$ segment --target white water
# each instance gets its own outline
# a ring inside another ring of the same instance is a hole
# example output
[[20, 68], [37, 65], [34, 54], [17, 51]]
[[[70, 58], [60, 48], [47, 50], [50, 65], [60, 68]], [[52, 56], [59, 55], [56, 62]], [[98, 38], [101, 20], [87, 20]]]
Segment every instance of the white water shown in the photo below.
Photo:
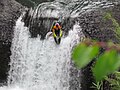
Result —
[[26, 27], [24, 27], [24, 22], [21, 21], [22, 17], [21, 17], [17, 20], [15, 28], [13, 41], [11, 49], [12, 53], [11, 58], [9, 75], [8, 80], [8, 86], [6, 87], [0, 87], [0, 90], [69, 90], [69, 86], [70, 76], [69, 77], [70, 71], [71, 53], [71, 51], [74, 45], [78, 43], [80, 38], [79, 38], [78, 34], [81, 30], [80, 26], [76, 23], [73, 28], [73, 30], [70, 30], [68, 36], [64, 38], [62, 38], [61, 43], [60, 45], [56, 45], [54, 41], [53, 37], [48, 38], [50, 39], [44, 40], [40, 40], [40, 39], [39, 35], [37, 38], [30, 38], [29, 29]]

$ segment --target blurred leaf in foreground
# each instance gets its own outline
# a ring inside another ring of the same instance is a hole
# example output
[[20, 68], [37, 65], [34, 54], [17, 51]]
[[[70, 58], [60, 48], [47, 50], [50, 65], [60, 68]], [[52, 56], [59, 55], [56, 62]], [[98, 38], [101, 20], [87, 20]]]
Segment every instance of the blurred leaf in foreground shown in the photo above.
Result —
[[97, 61], [94, 68], [93, 69], [93, 75], [94, 75], [97, 82], [99, 82], [101, 80], [107, 75], [117, 70], [120, 65], [120, 55], [116, 52], [118, 51], [112, 50], [108, 51], [105, 51], [105, 53], [102, 53], [104, 54], [100, 56]]
[[78, 47], [77, 45], [73, 51], [72, 57], [77, 68], [82, 68], [86, 66], [94, 57], [95, 59], [95, 57], [99, 52], [99, 47], [97, 46], [92, 46], [92, 45], [88, 47], [88, 46], [83, 43], [81, 44], [78, 45]]

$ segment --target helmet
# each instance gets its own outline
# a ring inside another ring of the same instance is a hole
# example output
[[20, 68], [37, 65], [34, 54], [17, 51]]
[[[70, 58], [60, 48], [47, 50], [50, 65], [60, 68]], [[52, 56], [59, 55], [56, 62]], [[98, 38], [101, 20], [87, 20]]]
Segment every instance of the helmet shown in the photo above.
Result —
[[58, 27], [60, 26], [59, 23], [56, 23], [55, 26]]

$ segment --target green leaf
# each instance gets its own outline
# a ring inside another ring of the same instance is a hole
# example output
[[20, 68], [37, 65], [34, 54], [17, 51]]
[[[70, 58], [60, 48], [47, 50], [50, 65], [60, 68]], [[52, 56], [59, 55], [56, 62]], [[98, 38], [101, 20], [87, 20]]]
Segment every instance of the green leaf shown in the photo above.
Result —
[[94, 57], [95, 59], [95, 57], [99, 52], [99, 47], [97, 46], [89, 46], [89, 47], [84, 44], [79, 44], [81, 45], [76, 46], [74, 50], [73, 49], [72, 57], [77, 68], [82, 68], [86, 66]]
[[120, 55], [118, 55], [118, 53], [114, 50], [109, 50], [111, 51], [106, 51], [104, 54], [99, 57], [96, 63], [94, 68], [93, 69], [93, 74], [95, 77], [97, 82], [102, 80], [104, 77], [105, 76], [113, 72], [118, 69], [118, 68], [120, 65]]

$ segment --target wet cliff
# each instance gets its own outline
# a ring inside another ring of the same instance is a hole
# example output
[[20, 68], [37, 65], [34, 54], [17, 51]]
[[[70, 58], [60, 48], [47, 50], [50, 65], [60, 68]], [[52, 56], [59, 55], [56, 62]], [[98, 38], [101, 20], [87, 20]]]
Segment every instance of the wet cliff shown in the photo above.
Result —
[[0, 83], [4, 83], [7, 78], [7, 73], [9, 69], [8, 66], [10, 60], [11, 50], [10, 52], [11, 43], [13, 35], [13, 29], [16, 21], [20, 15], [22, 10], [23, 10], [23, 6], [16, 2], [17, 1], [11, 0], [0, 0]]
[[[113, 22], [109, 20], [105, 20], [104, 18], [107, 12], [108, 13], [112, 13], [112, 16], [116, 19], [119, 24], [120, 24], [120, 16], [119, 18], [120, 12], [120, 4], [117, 4], [113, 6], [105, 9], [98, 9], [94, 11], [89, 12], [82, 15], [78, 18], [77, 18], [80, 23], [81, 26], [85, 35], [86, 35], [86, 37], [101, 41], [111, 41], [115, 43], [120, 43], [120, 41], [115, 37], [115, 33], [113, 32], [115, 29], [115, 28], [112, 23]], [[92, 88], [90, 89], [91, 85], [92, 87], [92, 82], [94, 82], [94, 79], [92, 78], [91, 67], [93, 64], [93, 62], [90, 63], [90, 64], [83, 69], [82, 70], [83, 75], [82, 76], [82, 87], [85, 87], [81, 90], [93, 90]], [[104, 82], [104, 86], [103, 84], [104, 88], [102, 89], [107, 90], [111, 90], [109, 85], [108, 82]]]

